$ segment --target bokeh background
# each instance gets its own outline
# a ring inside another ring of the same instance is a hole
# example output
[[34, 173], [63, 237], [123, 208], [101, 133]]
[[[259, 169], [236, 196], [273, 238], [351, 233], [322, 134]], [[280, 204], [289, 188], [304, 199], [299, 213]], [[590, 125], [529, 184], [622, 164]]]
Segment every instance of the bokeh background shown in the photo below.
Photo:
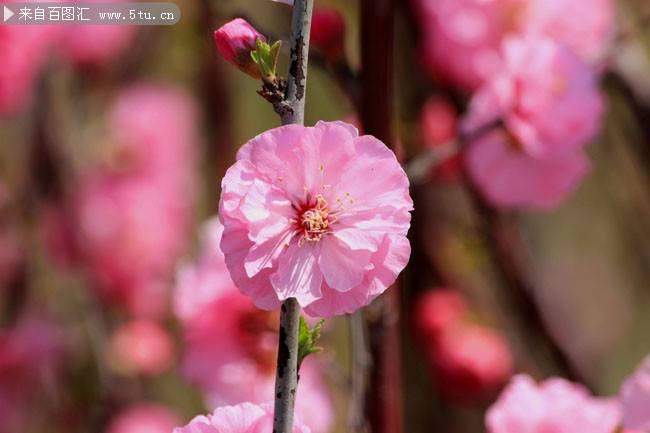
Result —
[[[209, 287], [233, 285], [222, 268], [203, 279], [186, 277], [189, 268], [211, 253], [205, 222], [217, 214], [221, 178], [243, 142], [280, 123], [269, 104], [257, 95], [260, 84], [220, 59], [212, 39], [213, 30], [234, 17], [244, 17], [270, 39], [288, 39], [291, 8], [265, 0], [179, 0], [181, 23], [167, 27], [0, 27], [0, 419], [0, 433], [80, 432], [159, 433], [213, 408], [215, 401], [235, 402], [223, 383], [206, 379], [217, 365], [238, 363], [223, 354], [237, 350], [256, 370], [275, 356], [272, 341], [275, 319], [241, 306], [245, 320], [226, 317], [241, 307], [223, 303], [208, 312], [189, 313], [180, 304], [181, 291], [201, 305], [210, 304], [220, 291]], [[598, 135], [586, 148], [594, 166], [574, 193], [551, 210], [501, 210], [486, 206], [464, 179], [459, 162], [428, 168], [413, 184], [412, 260], [401, 279], [404, 413], [408, 432], [484, 432], [483, 415], [512, 372], [526, 372], [540, 379], [553, 375], [570, 376], [603, 396], [615, 394], [624, 376], [650, 351], [650, 147], [650, 9], [644, 0], [612, 0], [612, 34], [598, 73], [607, 108]], [[395, 15], [395, 80], [394, 147], [407, 166], [458, 136], [456, 124], [472, 94], [427, 71], [421, 41], [428, 30], [415, 6], [398, 0]], [[350, 89], [361, 84], [353, 77], [360, 67], [360, 6], [357, 1], [317, 0], [316, 7], [336, 9], [345, 22], [345, 67], [338, 68], [317, 52], [309, 65], [306, 124], [328, 119], [359, 123]], [[348, 317], [327, 320], [322, 352], [314, 358], [316, 432], [348, 432], [351, 357]], [[469, 311], [463, 320], [492, 333], [466, 344], [461, 337], [450, 342], [451, 372], [441, 373], [439, 354], [416, 325], [423, 314], [453, 314], [458, 308]], [[455, 297], [448, 306], [444, 299], [429, 312], [416, 312], [423, 295], [434, 291]], [[232, 325], [240, 347], [232, 350], [224, 333]], [[428, 121], [422, 109], [432, 99], [438, 105]], [[440, 128], [432, 139], [426, 122]]]

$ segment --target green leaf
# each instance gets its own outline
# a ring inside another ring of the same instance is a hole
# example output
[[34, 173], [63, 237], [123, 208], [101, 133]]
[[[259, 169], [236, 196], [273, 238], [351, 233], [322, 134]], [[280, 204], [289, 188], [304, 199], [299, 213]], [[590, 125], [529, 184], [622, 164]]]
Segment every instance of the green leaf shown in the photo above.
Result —
[[324, 323], [323, 319], [319, 320], [311, 329], [302, 315], [299, 322], [298, 358], [298, 369], [305, 358], [314, 353], [320, 352], [323, 348], [315, 346], [320, 338], [322, 327]]
[[262, 77], [268, 80], [274, 80], [276, 76], [276, 71], [281, 45], [281, 41], [277, 41], [271, 45], [261, 39], [256, 39], [256, 49], [251, 51], [251, 57], [258, 66]]
[[272, 63], [272, 68], [274, 72], [274, 74], [277, 69], [277, 64], [281, 47], [282, 43], [279, 39], [270, 48], [270, 55], [269, 59]]

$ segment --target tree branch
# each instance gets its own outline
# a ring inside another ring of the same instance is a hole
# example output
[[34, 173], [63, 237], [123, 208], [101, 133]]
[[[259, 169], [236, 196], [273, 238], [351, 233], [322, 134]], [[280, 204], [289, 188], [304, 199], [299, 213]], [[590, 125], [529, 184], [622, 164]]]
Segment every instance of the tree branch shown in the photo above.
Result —
[[[291, 433], [293, 429], [293, 419], [296, 394], [298, 382], [298, 346], [300, 311], [300, 307], [296, 299], [290, 298], [284, 302], [281, 308], [277, 365], [275, 388], [275, 399], [273, 429], [273, 433]], [[279, 113], [283, 124], [304, 124], [304, 117], [310, 32], [313, 7], [313, 0], [295, 0], [293, 7], [290, 63], [284, 105], [286, 110]]]
[[[400, 289], [396, 283], [381, 297], [366, 310], [366, 320], [368, 327], [369, 346], [372, 359], [368, 374], [369, 385], [366, 391], [364, 416], [371, 433], [401, 433], [403, 429], [402, 424], [402, 415], [400, 329]], [[361, 0], [361, 48], [362, 62], [361, 83], [361, 118], [365, 133], [373, 135], [390, 146], [394, 141], [392, 128], [393, 114], [393, 50], [394, 28], [394, 0]]]

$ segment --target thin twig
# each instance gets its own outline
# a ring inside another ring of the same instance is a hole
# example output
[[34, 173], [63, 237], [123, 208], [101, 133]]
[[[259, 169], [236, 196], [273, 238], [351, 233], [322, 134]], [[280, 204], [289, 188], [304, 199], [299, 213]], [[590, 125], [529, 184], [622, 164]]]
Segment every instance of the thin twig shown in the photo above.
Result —
[[293, 415], [298, 382], [298, 335], [299, 329], [300, 307], [296, 299], [291, 298], [282, 303], [280, 318], [279, 338], [275, 390], [275, 404], [273, 426], [273, 433], [291, 433], [293, 429]]
[[290, 109], [281, 116], [283, 124], [304, 124], [305, 99], [306, 91], [308, 59], [311, 24], [313, 9], [313, 0], [296, 0], [293, 5], [292, 26], [292, 31], [290, 53], [290, 63], [286, 89], [285, 101]]
[[[275, 401], [273, 427], [273, 433], [291, 433], [293, 429], [293, 418], [298, 379], [298, 349], [300, 306], [295, 298], [290, 298], [284, 302], [281, 308], [276, 377], [275, 388]], [[283, 125], [292, 124], [304, 124], [304, 116], [311, 21], [313, 10], [313, 0], [295, 0], [293, 7], [291, 42], [291, 52], [285, 102], [287, 110], [279, 112]]]
[[367, 331], [362, 311], [358, 311], [349, 316], [349, 321], [351, 341], [350, 395], [348, 422], [350, 431], [359, 433], [367, 431], [367, 424], [364, 414], [364, 404], [365, 394], [367, 387], [367, 374], [372, 360], [368, 350]]

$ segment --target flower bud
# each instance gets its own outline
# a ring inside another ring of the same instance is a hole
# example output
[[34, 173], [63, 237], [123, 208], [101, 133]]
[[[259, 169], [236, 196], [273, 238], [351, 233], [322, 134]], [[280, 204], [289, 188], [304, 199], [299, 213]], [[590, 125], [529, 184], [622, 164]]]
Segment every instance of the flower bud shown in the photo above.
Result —
[[224, 59], [252, 77], [256, 79], [260, 79], [260, 69], [251, 56], [251, 52], [257, 49], [256, 45], [258, 38], [266, 42], [266, 38], [255, 29], [247, 22], [241, 18], [237, 18], [227, 23], [214, 32], [214, 40], [218, 50]]
[[311, 42], [314, 47], [320, 51], [328, 62], [336, 63], [342, 59], [344, 55], [344, 46], [346, 29], [344, 20], [340, 13], [333, 9], [321, 8], [314, 10], [312, 19], [311, 36]]
[[173, 343], [169, 334], [162, 326], [153, 321], [138, 319], [122, 325], [111, 337], [109, 358], [112, 367], [117, 371], [126, 375], [142, 374], [148, 376], [154, 376], [162, 373], [168, 369], [173, 362]]
[[436, 288], [420, 296], [416, 302], [414, 313], [414, 324], [416, 333], [418, 337], [425, 341], [430, 342], [438, 340], [444, 331], [464, 321], [469, 313], [469, 309], [463, 297], [456, 291], [444, 288]]
[[477, 325], [468, 324], [454, 327], [447, 330], [442, 334], [438, 342], [429, 349], [428, 360], [441, 391], [449, 397], [462, 402], [470, 402], [487, 398], [496, 393], [505, 384], [512, 373], [513, 361], [509, 345], [503, 336], [495, 330]]

